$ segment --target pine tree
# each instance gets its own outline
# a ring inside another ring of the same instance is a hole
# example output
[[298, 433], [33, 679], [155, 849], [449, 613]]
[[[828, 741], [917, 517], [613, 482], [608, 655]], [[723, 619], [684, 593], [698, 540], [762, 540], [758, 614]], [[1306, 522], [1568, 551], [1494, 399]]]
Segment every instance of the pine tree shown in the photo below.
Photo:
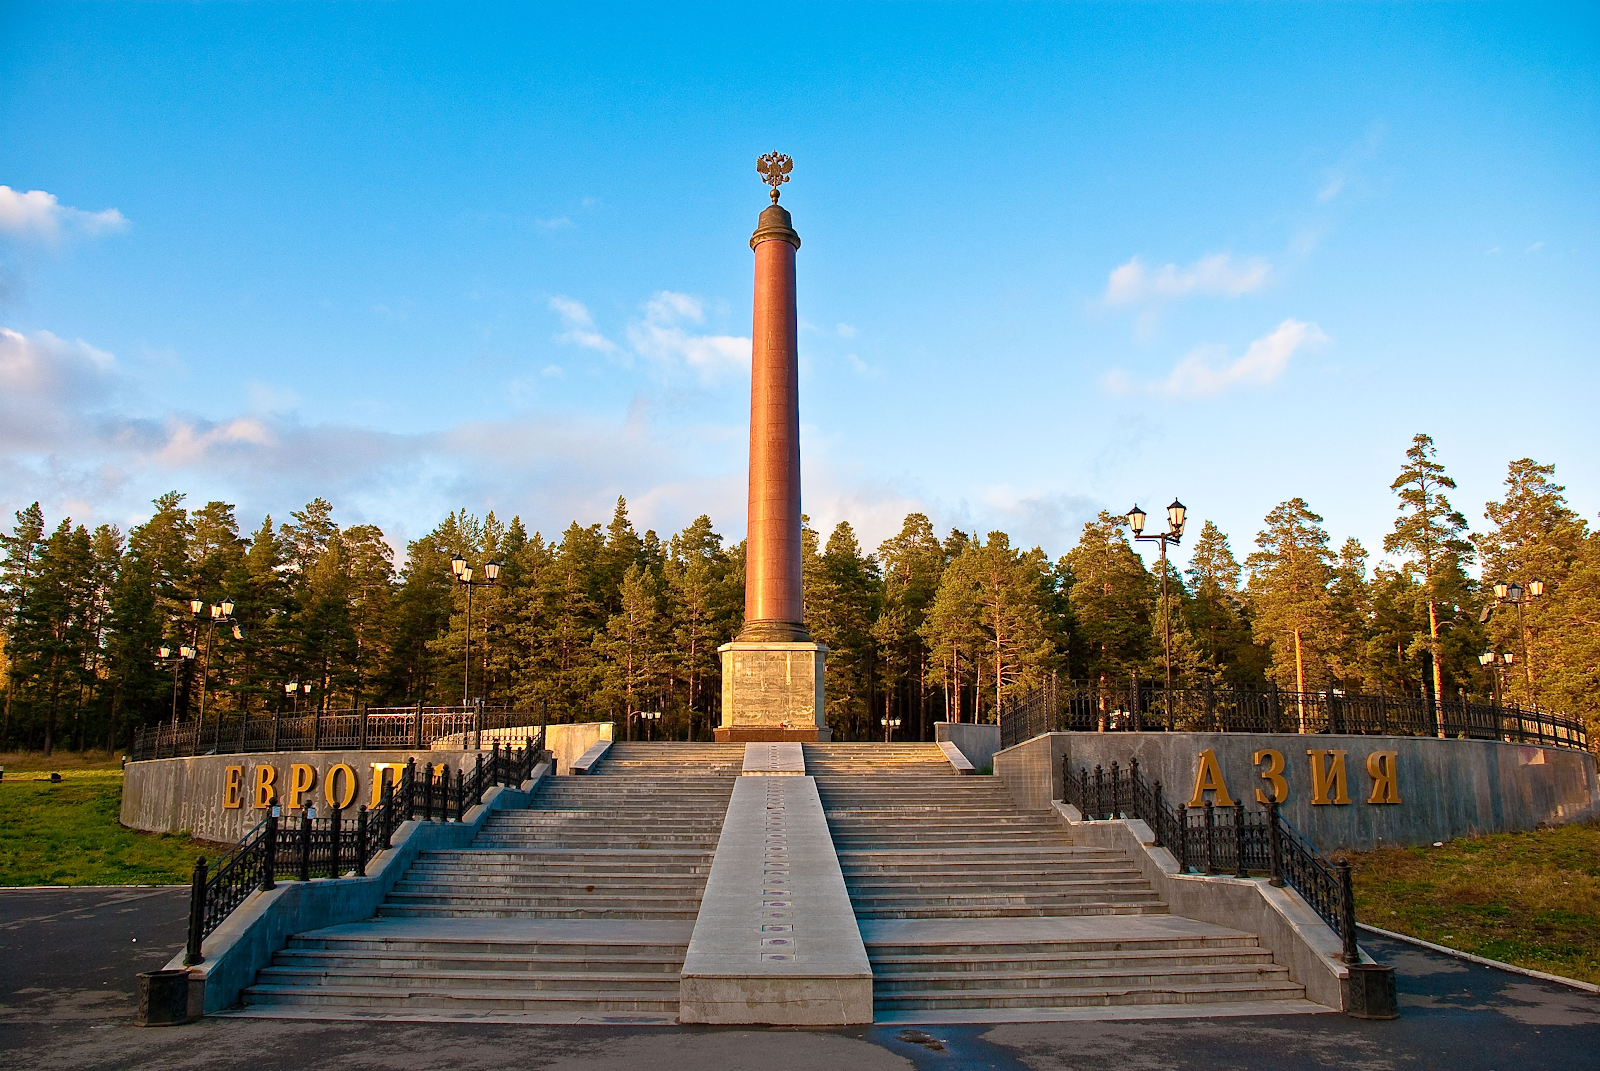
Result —
[[1192, 595], [1188, 617], [1209, 674], [1236, 686], [1257, 685], [1261, 680], [1262, 654], [1252, 641], [1245, 602], [1240, 587], [1241, 567], [1231, 550], [1227, 536], [1209, 519], [1204, 524], [1194, 546], [1187, 574]]
[[1452, 508], [1444, 492], [1457, 486], [1435, 459], [1436, 451], [1431, 437], [1418, 433], [1406, 453], [1407, 462], [1390, 487], [1400, 498], [1401, 516], [1396, 520], [1394, 531], [1384, 538], [1385, 553], [1406, 555], [1400, 567], [1419, 581], [1419, 598], [1426, 608], [1428, 632], [1427, 645], [1432, 671], [1434, 698], [1439, 736], [1445, 736], [1443, 705], [1444, 694], [1442, 652], [1439, 640], [1441, 605], [1453, 605], [1464, 599], [1468, 586], [1466, 568], [1473, 556], [1472, 544], [1463, 537], [1467, 527], [1464, 516]]
[[834, 528], [822, 553], [805, 555], [812, 560], [811, 575], [804, 579], [805, 622], [813, 637], [828, 647], [827, 719], [840, 739], [871, 739], [875, 735], [877, 651], [872, 629], [879, 614], [881, 580], [876, 561], [869, 555], [863, 555], [851, 525], [842, 521]]
[[[1264, 529], [1256, 539], [1258, 550], [1247, 558], [1246, 566], [1250, 573], [1248, 592], [1255, 615], [1253, 625], [1258, 642], [1271, 646], [1271, 674], [1278, 682], [1292, 681], [1297, 693], [1303, 693], [1326, 676], [1325, 654], [1336, 646], [1337, 624], [1331, 607], [1332, 555], [1320, 516], [1312, 512], [1304, 500], [1296, 497], [1279, 505], [1266, 516]], [[1302, 732], [1306, 727], [1303, 700], [1298, 703]]]
[[[1524, 590], [1522, 611], [1508, 605], [1492, 613], [1489, 632], [1496, 650], [1512, 652], [1522, 663], [1521, 671], [1507, 676], [1510, 698], [1535, 706], [1545, 700], [1541, 677], [1550, 652], [1577, 637], [1572, 626], [1589, 616], [1583, 599], [1569, 605], [1562, 595], [1572, 574], [1586, 561], [1586, 544], [1591, 538], [1583, 520], [1567, 506], [1563, 487], [1553, 481], [1554, 468], [1525, 458], [1509, 464], [1503, 500], [1486, 504], [1485, 513], [1493, 528], [1473, 539], [1481, 556], [1484, 587], [1490, 590], [1496, 583], [1519, 583]], [[1545, 595], [1532, 598], [1532, 582], [1543, 581]]]
[[[929, 647], [921, 632], [934, 602], [945, 565], [943, 550], [926, 515], [914, 512], [906, 517], [900, 532], [880, 545], [876, 557], [883, 567], [883, 608], [873, 627], [873, 635], [881, 653], [880, 665], [885, 689], [902, 693], [902, 721], [917, 725], [916, 738], [929, 739], [926, 697], [929, 678]], [[915, 710], [915, 720], [903, 716], [909, 710]], [[914, 706], [909, 695], [915, 694]]]
[[1086, 523], [1077, 545], [1060, 561], [1058, 573], [1070, 577], [1069, 598], [1080, 648], [1074, 660], [1088, 677], [1104, 684], [1148, 664], [1159, 650], [1154, 643], [1158, 581], [1147, 570], [1125, 535], [1126, 518], [1101, 512], [1095, 520]]
[[0, 722], [0, 748], [7, 746], [10, 736], [14, 693], [17, 681], [15, 665], [17, 657], [16, 642], [19, 610], [31, 586], [38, 553], [44, 538], [45, 521], [39, 502], [15, 513], [15, 526], [10, 534], [0, 533], [0, 546], [5, 556], [0, 568], [0, 612], [5, 634], [6, 681], [3, 718]]

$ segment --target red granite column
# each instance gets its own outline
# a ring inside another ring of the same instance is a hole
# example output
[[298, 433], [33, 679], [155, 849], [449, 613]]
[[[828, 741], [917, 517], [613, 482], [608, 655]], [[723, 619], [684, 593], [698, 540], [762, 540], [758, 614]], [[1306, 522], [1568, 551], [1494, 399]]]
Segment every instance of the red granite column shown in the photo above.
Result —
[[801, 243], [787, 211], [775, 203], [761, 213], [751, 244], [755, 258], [746, 594], [746, 623], [738, 638], [743, 641], [806, 641], [810, 638], [803, 625], [800, 528], [800, 465], [795, 254]]

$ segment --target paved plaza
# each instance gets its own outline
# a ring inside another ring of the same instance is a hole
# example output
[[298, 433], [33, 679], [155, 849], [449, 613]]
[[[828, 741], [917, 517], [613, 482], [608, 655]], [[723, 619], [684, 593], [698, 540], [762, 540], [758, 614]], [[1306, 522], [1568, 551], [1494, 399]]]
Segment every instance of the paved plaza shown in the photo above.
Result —
[[187, 889], [0, 890], [0, 1063], [32, 1069], [237, 1068], [266, 1071], [335, 1066], [351, 1069], [541, 1068], [766, 1071], [902, 1068], [1097, 1069], [1448, 1069], [1452, 1071], [1592, 1071], [1600, 1061], [1600, 996], [1371, 937], [1364, 947], [1398, 968], [1402, 1018], [1391, 1022], [1359, 1022], [1338, 1014], [914, 1028], [891, 1026], [813, 1030], [698, 1027], [542, 1026], [329, 1022], [218, 1017], [173, 1029], [134, 1028], [135, 974], [161, 966], [182, 945]]

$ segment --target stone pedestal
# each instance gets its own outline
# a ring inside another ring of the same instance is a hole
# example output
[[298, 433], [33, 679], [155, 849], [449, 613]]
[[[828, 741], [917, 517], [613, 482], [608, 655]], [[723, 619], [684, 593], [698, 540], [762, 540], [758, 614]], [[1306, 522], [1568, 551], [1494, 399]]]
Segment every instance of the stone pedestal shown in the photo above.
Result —
[[722, 724], [713, 731], [719, 742], [815, 742], [831, 740], [831, 730], [826, 726], [824, 699], [824, 664], [827, 647], [814, 642], [786, 642], [735, 640], [718, 648], [722, 661]]

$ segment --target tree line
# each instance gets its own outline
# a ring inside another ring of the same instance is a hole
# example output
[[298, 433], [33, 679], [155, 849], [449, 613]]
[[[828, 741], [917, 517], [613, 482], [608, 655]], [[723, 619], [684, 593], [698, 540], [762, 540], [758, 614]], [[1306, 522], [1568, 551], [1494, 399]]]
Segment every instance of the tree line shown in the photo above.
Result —
[[[728, 545], [705, 515], [666, 538], [636, 531], [620, 498], [609, 526], [573, 524], [548, 539], [521, 522], [457, 511], [407, 547], [402, 565], [376, 526], [339, 527], [324, 499], [243, 534], [232, 506], [216, 500], [194, 510], [177, 491], [156, 498], [152, 517], [128, 532], [61, 521], [51, 529], [37, 503], [18, 512], [11, 533], [0, 533], [0, 594], [5, 688], [0, 747], [117, 747], [139, 726], [200, 715], [478, 702], [547, 714], [552, 720], [625, 719], [632, 711], [661, 711], [657, 734], [708, 739], [721, 711], [718, 648], [743, 624], [744, 544]], [[1600, 719], [1600, 535], [1569, 507], [1551, 466], [1518, 459], [1476, 533], [1448, 499], [1455, 487], [1426, 435], [1416, 435], [1390, 488], [1399, 510], [1378, 564], [1355, 538], [1334, 549], [1322, 518], [1300, 497], [1274, 507], [1243, 561], [1214, 522], [1199, 526], [1187, 571], [1168, 565], [1172, 658], [1178, 683], [1313, 690], [1329, 687], [1428, 698], [1491, 697], [1498, 679], [1506, 700]], [[826, 716], [838, 739], [875, 739], [885, 718], [900, 718], [902, 738], [929, 738], [935, 719], [992, 720], [998, 707], [1051, 677], [1117, 683], [1164, 674], [1161, 579], [1133, 549], [1126, 518], [1101, 512], [1060, 559], [1013, 545], [1005, 532], [936, 534], [926, 515], [910, 513], [900, 531], [869, 553], [844, 521], [824, 539], [808, 524], [802, 529], [806, 626], [829, 651]], [[473, 571], [474, 587], [457, 583], [450, 560], [459, 555]], [[1521, 584], [1521, 606], [1496, 596], [1496, 584]], [[1511, 655], [1511, 664], [1484, 665], [1483, 652]], [[473, 654], [466, 656], [469, 597]]]

